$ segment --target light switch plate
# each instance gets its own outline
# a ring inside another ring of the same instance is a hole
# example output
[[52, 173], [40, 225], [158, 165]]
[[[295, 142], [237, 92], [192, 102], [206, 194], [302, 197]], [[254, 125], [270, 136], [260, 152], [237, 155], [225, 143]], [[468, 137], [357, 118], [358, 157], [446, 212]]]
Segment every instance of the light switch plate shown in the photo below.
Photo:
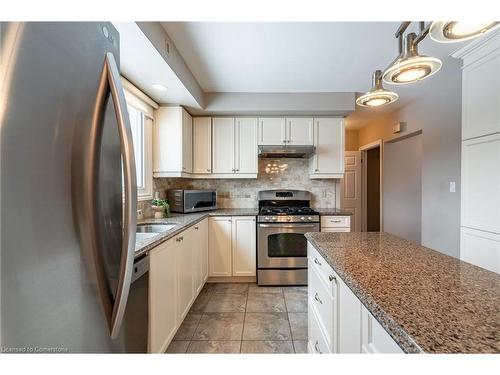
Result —
[[451, 183], [450, 181], [450, 185], [449, 190], [451, 193], [455, 193], [456, 191], [456, 184], [453, 180]]

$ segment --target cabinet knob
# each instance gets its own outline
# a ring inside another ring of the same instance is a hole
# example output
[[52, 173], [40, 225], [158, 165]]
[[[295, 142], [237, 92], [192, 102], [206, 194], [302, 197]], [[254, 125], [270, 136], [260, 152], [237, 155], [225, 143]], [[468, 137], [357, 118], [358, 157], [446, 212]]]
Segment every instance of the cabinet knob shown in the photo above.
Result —
[[320, 261], [316, 258], [315, 257], [314, 262], [320, 266], [322, 265]]
[[196, 230], [199, 230], [199, 227], [197, 226], [193, 228]]
[[317, 168], [316, 167], [315, 172], [319, 172], [319, 169]]
[[329, 281], [335, 281], [336, 283], [336, 277], [332, 275], [329, 276]]
[[209, 168], [207, 168], [207, 172], [210, 172], [212, 170]]
[[322, 354], [319, 348], [319, 342], [316, 340], [314, 347], [316, 352], [320, 354]]
[[323, 303], [318, 294], [318, 292], [317, 294], [316, 292], [314, 297], [316, 301], [317, 301], [321, 304], [323, 304]]

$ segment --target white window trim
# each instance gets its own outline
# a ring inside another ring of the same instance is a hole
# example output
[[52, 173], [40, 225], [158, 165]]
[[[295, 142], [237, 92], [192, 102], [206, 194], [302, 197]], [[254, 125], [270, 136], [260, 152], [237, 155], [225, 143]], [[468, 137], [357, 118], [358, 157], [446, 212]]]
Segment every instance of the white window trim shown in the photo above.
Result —
[[[144, 168], [145, 188], [137, 188], [137, 197], [138, 201], [153, 200], [153, 144], [152, 140], [153, 136], [154, 117], [153, 116], [155, 107], [159, 106], [128, 81], [122, 77], [122, 82], [124, 85], [125, 96], [127, 104], [142, 113], [144, 122]], [[144, 97], [139, 96], [141, 93]], [[145, 101], [146, 98], [150, 100]]]

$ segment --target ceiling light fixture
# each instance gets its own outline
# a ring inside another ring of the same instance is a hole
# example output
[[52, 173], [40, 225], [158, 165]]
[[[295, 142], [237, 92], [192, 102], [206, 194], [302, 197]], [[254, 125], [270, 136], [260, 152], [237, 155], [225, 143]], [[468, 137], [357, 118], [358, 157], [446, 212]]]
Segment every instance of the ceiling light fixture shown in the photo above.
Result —
[[445, 21], [433, 21], [430, 27], [430, 35], [433, 40], [442, 43], [453, 43], [468, 40], [480, 36], [492, 31], [500, 26], [500, 22], [482, 21], [451, 21], [453, 22]]
[[428, 32], [428, 28], [425, 35], [417, 37], [416, 33], [409, 33], [406, 38], [406, 46], [405, 53], [400, 55], [383, 74], [383, 81], [390, 84], [407, 84], [422, 80], [436, 73], [442, 67], [442, 62], [437, 58], [427, 56], [418, 54], [417, 45]]
[[397, 93], [384, 89], [382, 83], [382, 73], [380, 70], [376, 70], [373, 74], [373, 82], [371, 90], [356, 99], [356, 103], [361, 106], [370, 107], [376, 107], [381, 106], [395, 102], [399, 97]]
[[161, 84], [152, 84], [152, 88], [158, 91], [164, 92], [167, 91], [167, 87], [165, 85]]

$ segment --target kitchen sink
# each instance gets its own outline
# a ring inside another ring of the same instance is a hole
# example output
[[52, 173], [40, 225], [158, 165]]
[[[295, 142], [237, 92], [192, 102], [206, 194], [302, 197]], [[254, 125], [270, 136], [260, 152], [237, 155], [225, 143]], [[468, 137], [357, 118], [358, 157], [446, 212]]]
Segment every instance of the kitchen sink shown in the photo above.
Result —
[[156, 234], [165, 232], [177, 226], [179, 224], [175, 224], [171, 223], [173, 224], [143, 224], [137, 225], [137, 233], [147, 233]]

